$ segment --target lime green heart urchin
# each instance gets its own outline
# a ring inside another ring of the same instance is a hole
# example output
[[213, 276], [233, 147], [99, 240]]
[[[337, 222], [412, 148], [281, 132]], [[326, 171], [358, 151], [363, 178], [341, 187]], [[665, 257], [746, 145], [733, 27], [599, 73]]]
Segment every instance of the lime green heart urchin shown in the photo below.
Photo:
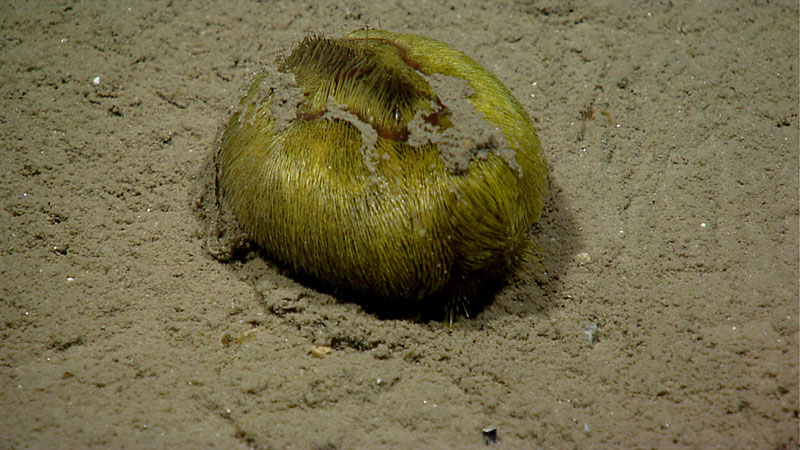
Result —
[[224, 130], [216, 160], [218, 186], [222, 198], [247, 235], [275, 259], [337, 288], [363, 295], [363, 302], [397, 310], [424, 310], [433, 305], [450, 313], [469, 311], [469, 306], [485, 303], [487, 289], [507, 279], [519, 267], [531, 244], [527, 232], [540, 215], [547, 184], [547, 167], [537, 135], [529, 117], [498, 79], [470, 58], [439, 41], [420, 36], [361, 29], [336, 40], [310, 36], [278, 63], [277, 70], [268, 68], [258, 74]]

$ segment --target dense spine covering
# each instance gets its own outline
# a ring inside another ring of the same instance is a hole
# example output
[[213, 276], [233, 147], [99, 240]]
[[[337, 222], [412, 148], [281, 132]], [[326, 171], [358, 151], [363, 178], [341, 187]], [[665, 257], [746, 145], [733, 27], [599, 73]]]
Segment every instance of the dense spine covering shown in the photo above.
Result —
[[[258, 76], [229, 123], [221, 141], [218, 176], [224, 197], [246, 232], [274, 258], [332, 285], [365, 294], [377, 301], [416, 308], [420, 300], [439, 298], [449, 305], [450, 314], [477, 301], [483, 286], [502, 280], [517, 270], [530, 245], [526, 230], [538, 219], [547, 185], [547, 168], [534, 127], [526, 113], [497, 78], [462, 53], [430, 38], [363, 29], [336, 40], [311, 36], [300, 43], [278, 68], [292, 74], [304, 94], [293, 121], [284, 129], [279, 129], [269, 110], [274, 97]], [[436, 144], [409, 145], [409, 126], [416, 117], [433, 126], [434, 133], [455, 126], [452, 116], [427, 79], [436, 73], [466, 80], [474, 93], [467, 99], [491, 126], [498, 129], [516, 155], [519, 171], [495, 153], [471, 161], [465, 173], [452, 173], [443, 162]], [[374, 130], [377, 138], [370, 143], [358, 123]]]

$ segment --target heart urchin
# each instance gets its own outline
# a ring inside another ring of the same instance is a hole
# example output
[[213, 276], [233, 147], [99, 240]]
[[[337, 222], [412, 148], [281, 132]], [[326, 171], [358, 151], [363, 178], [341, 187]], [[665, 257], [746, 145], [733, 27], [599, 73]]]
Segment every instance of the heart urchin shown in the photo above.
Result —
[[275, 259], [338, 288], [365, 295], [365, 303], [417, 310], [443, 304], [449, 313], [467, 311], [469, 305], [483, 303], [482, 288], [500, 283], [518, 269], [531, 244], [526, 232], [539, 217], [547, 184], [547, 169], [536, 132], [527, 114], [497, 78], [470, 58], [439, 41], [419, 36], [361, 29], [338, 39], [306, 38], [276, 68], [259, 72], [225, 128], [216, 157], [218, 196], [249, 237]]

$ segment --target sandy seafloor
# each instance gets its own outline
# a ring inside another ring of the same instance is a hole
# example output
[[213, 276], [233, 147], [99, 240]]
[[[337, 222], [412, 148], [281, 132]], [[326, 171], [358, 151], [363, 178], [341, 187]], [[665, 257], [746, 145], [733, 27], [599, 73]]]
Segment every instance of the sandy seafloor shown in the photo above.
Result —
[[[0, 7], [0, 383], [0, 448], [485, 448], [482, 428], [497, 427], [496, 448], [798, 448], [798, 3], [793, 1], [723, 2], [468, 2], [261, 3], [170, 2], [1, 2]], [[203, 247], [203, 225], [194, 208], [203, 165], [242, 87], [262, 61], [311, 32], [337, 35], [364, 26], [425, 34], [460, 49], [497, 74], [534, 118], [550, 165], [552, 190], [532, 237], [546, 256], [544, 269], [533, 267], [510, 282], [478, 317], [446, 323], [380, 318], [347, 299], [318, 291], [255, 252], [229, 265], [210, 258]], [[326, 345], [334, 351], [318, 359], [309, 350]], [[595, 343], [583, 330], [597, 324]]]

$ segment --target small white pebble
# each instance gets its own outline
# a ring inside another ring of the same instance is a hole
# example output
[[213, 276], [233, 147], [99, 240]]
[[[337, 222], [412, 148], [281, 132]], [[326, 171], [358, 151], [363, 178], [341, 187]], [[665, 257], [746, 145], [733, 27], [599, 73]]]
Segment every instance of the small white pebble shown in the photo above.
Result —
[[592, 323], [584, 327], [583, 333], [587, 335], [590, 344], [596, 342], [597, 340], [597, 335], [598, 327], [597, 323]]
[[588, 264], [591, 260], [591, 256], [586, 252], [582, 252], [577, 254], [576, 254], [573, 258], [576, 263], [581, 266]]
[[92, 84], [95, 85], [99, 85], [100, 83], [100, 76], [97, 76], [92, 79]]

